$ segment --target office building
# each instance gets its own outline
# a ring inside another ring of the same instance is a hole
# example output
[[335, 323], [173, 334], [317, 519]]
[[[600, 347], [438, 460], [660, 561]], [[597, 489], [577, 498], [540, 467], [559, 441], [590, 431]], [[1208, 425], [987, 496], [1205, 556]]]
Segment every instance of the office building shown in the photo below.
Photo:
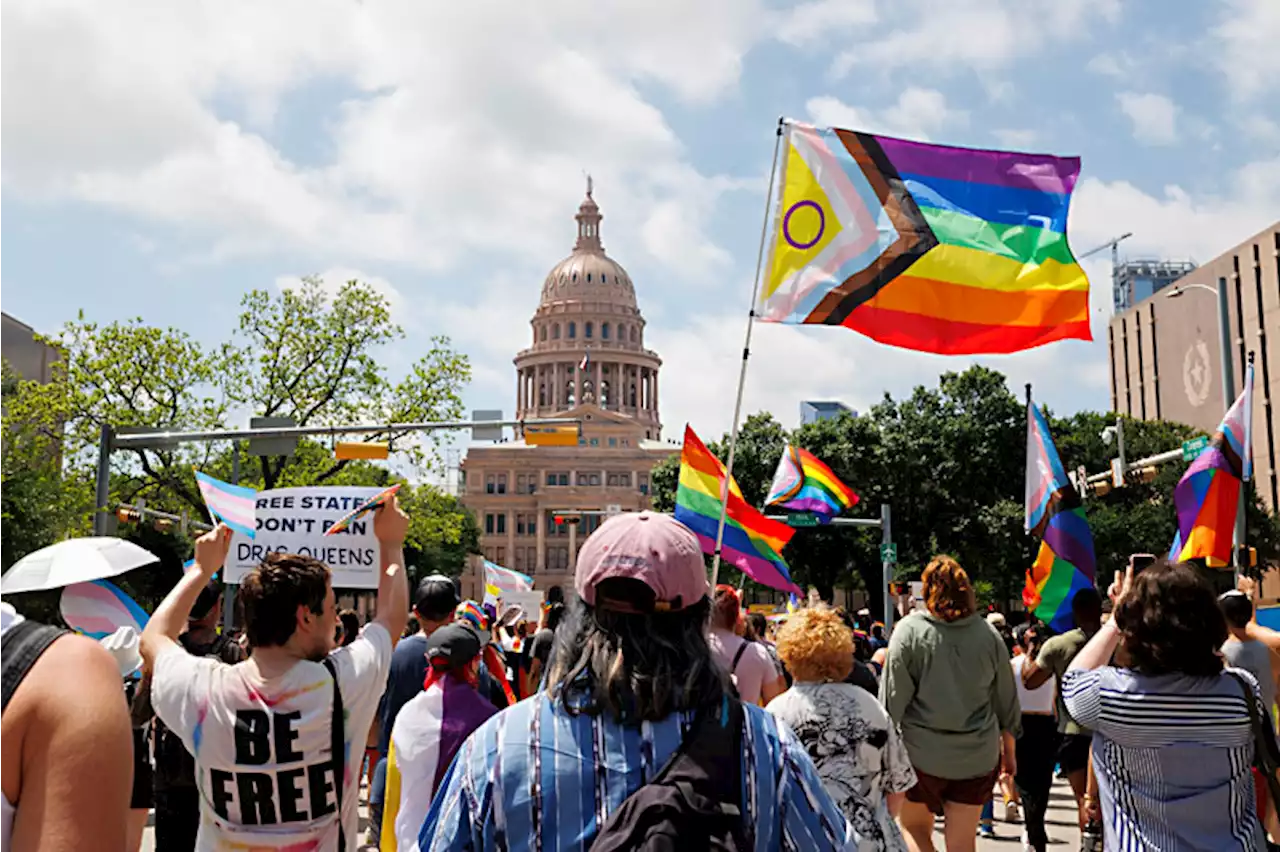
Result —
[[800, 406], [800, 419], [803, 426], [822, 420], [833, 419], [845, 413], [857, 417], [857, 412], [841, 402], [835, 401], [801, 401]]
[[1187, 261], [1145, 260], [1130, 260], [1119, 265], [1113, 273], [1113, 296], [1115, 311], [1119, 313], [1142, 302], [1194, 270], [1196, 264]]

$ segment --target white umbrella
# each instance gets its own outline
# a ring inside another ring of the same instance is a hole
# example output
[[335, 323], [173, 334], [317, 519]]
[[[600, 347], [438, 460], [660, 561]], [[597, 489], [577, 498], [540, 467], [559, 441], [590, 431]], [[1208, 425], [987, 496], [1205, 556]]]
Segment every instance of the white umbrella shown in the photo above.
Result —
[[113, 577], [142, 566], [158, 562], [159, 558], [143, 548], [124, 539], [108, 537], [91, 537], [65, 540], [23, 557], [0, 579], [0, 594], [10, 594], [59, 588], [74, 584]]

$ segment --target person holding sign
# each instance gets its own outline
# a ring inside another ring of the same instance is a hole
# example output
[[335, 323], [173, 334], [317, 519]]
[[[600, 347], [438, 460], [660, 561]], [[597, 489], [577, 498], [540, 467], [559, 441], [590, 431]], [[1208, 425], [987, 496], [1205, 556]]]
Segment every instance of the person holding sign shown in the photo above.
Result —
[[240, 595], [251, 652], [249, 659], [234, 665], [186, 654], [177, 638], [202, 588], [225, 563], [232, 533], [224, 524], [196, 541], [195, 565], [159, 606], [143, 634], [141, 653], [152, 672], [152, 701], [156, 713], [182, 740], [195, 759], [202, 817], [196, 848], [200, 852], [229, 848], [336, 850], [354, 852], [357, 844], [357, 762], [345, 759], [363, 745], [386, 680], [394, 642], [404, 627], [409, 606], [402, 545], [409, 520], [393, 498], [375, 516], [374, 529], [382, 553], [376, 617], [351, 644], [334, 651], [338, 614], [329, 568], [311, 557], [272, 552], [243, 579]]

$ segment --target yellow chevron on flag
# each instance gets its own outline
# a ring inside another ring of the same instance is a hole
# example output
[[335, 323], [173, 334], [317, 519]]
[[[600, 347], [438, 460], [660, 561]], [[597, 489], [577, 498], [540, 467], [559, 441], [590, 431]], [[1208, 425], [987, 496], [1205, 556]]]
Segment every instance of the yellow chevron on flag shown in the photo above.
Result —
[[838, 236], [843, 227], [828, 195], [797, 147], [795, 138], [789, 140], [778, 216], [780, 220], [775, 230], [770, 267], [765, 281], [763, 299], [773, 295], [782, 283], [817, 259]]

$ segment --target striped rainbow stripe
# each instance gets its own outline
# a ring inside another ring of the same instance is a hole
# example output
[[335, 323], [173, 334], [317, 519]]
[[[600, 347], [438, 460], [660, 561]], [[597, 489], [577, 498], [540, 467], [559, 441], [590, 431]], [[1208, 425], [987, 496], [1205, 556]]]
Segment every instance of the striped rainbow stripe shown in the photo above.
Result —
[[788, 444], [781, 458], [766, 503], [797, 511], [811, 512], [825, 523], [838, 513], [857, 504], [859, 497], [832, 472], [829, 467], [810, 452]]
[[[799, 594], [800, 590], [791, 579], [788, 567], [780, 553], [795, 532], [789, 526], [767, 518], [745, 501], [736, 483], [730, 478], [726, 518], [721, 553], [723, 560], [739, 568], [757, 582], [770, 587]], [[722, 505], [720, 496], [724, 487], [726, 473], [722, 464], [705, 446], [688, 425], [684, 437], [674, 516], [697, 535], [706, 554], [714, 553]]]
[[487, 590], [492, 589], [495, 595], [500, 592], [524, 592], [531, 591], [533, 587], [533, 578], [524, 574], [504, 567], [485, 559], [484, 564]]
[[249, 538], [255, 538], [256, 520], [256, 490], [249, 488], [230, 484], [196, 471], [197, 484], [214, 523], [222, 522], [235, 531]]

